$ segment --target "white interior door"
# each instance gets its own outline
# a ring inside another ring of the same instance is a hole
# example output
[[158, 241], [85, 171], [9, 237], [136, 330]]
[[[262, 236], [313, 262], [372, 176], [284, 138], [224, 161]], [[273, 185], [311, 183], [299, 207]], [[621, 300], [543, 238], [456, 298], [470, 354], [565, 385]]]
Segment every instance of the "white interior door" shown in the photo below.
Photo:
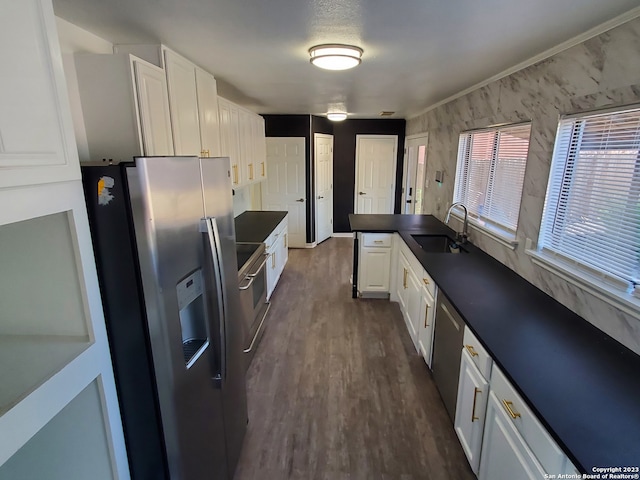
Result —
[[316, 242], [319, 243], [330, 237], [333, 233], [333, 135], [314, 134], [315, 170], [315, 182], [316, 200], [315, 204], [316, 232]]
[[306, 204], [305, 159], [305, 137], [267, 137], [266, 141], [267, 151], [267, 177], [262, 186], [262, 209], [272, 211], [277, 210], [288, 211], [288, 241], [289, 247], [298, 248], [304, 248], [306, 244]]
[[405, 158], [403, 176], [403, 205], [402, 212], [406, 214], [420, 214], [425, 213], [423, 202], [424, 192], [426, 185], [426, 155], [427, 137], [425, 133], [418, 136], [407, 137], [405, 145]]
[[355, 213], [362, 214], [393, 214], [394, 206], [395, 179], [397, 151], [397, 135], [356, 135], [356, 164]]

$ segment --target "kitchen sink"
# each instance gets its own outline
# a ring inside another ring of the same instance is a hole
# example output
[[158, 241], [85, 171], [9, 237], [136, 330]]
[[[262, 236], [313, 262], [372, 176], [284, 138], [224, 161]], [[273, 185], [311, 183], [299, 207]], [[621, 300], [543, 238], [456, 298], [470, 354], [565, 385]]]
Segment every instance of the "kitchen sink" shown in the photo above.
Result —
[[[413, 238], [425, 252], [434, 253], [468, 253], [468, 251], [461, 246], [456, 244], [454, 240], [447, 236], [443, 235], [411, 235]], [[457, 249], [451, 247], [457, 245]]]

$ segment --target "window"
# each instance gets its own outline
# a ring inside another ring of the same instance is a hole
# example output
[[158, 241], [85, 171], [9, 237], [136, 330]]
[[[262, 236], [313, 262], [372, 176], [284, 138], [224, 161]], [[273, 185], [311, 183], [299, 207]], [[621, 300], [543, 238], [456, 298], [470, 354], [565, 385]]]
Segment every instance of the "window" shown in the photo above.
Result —
[[470, 216], [479, 224], [498, 231], [511, 240], [515, 239], [521, 200], [531, 127], [530, 123], [511, 126], [494, 128], [471, 132], [465, 132], [460, 135], [454, 197], [454, 202], [462, 202], [468, 209]]
[[637, 295], [637, 286], [640, 281], [640, 107], [614, 112], [601, 112], [578, 116], [563, 117], [559, 124], [545, 203], [538, 250], [552, 255], [562, 262], [575, 266], [609, 284], [613, 284]]

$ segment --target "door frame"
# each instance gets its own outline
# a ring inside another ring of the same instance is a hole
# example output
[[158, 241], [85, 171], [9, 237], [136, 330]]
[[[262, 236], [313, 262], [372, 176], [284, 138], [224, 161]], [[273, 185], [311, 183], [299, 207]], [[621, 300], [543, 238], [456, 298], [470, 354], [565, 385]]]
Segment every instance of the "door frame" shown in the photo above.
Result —
[[357, 214], [358, 194], [357, 181], [358, 183], [360, 165], [359, 156], [359, 139], [394, 139], [394, 155], [392, 169], [391, 206], [391, 213], [395, 212], [395, 200], [396, 188], [397, 166], [398, 140], [398, 135], [380, 134], [356, 134], [356, 141], [355, 164], [354, 198], [354, 213]]
[[319, 220], [318, 213], [318, 203], [316, 198], [318, 190], [318, 179], [317, 164], [316, 160], [317, 144], [317, 138], [330, 138], [332, 142], [331, 169], [331, 209], [332, 229], [330, 237], [334, 235], [333, 228], [333, 208], [334, 204], [333, 191], [333, 167], [334, 161], [333, 152], [334, 136], [330, 134], [314, 133], [313, 139], [314, 151], [313, 149], [314, 169], [314, 189], [313, 187], [314, 194], [313, 202], [314, 216], [314, 223], [315, 233], [314, 244], [318, 243]]
[[[403, 164], [402, 186], [401, 195], [401, 204], [402, 202], [401, 214], [404, 213], [407, 198], [406, 197], [406, 191], [405, 189], [407, 185], [408, 175], [408, 164], [409, 160], [408, 155], [410, 146], [409, 145], [410, 142], [423, 138], [424, 138], [424, 142], [419, 144], [418, 146], [425, 145], [425, 150], [428, 146], [428, 132], [424, 132], [416, 134], [410, 135], [405, 137], [404, 149]], [[426, 176], [425, 178], [425, 186], [426, 184]], [[425, 154], [426, 157], [426, 151]]]

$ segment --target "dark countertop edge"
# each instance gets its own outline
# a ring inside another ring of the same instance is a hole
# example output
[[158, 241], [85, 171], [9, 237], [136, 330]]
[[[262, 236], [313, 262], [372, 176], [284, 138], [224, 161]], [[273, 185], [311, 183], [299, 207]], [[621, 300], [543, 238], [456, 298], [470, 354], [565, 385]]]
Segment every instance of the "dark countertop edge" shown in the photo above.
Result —
[[273, 231], [282, 221], [288, 215], [288, 211], [268, 211], [248, 210], [237, 216], [234, 220], [236, 235], [236, 242], [243, 243], [263, 243]]
[[[475, 321], [469, 319], [468, 312], [460, 311], [448, 290], [455, 287], [449, 282], [443, 282], [439, 275], [430, 268], [430, 259], [442, 263], [443, 257], [439, 254], [431, 254], [424, 252], [411, 235], [416, 233], [437, 235], [446, 234], [451, 236], [456, 235], [454, 231], [432, 216], [421, 216], [420, 222], [409, 222], [394, 218], [390, 215], [379, 216], [378, 221], [371, 215], [362, 216], [351, 214], [349, 218], [353, 232], [391, 233], [398, 233], [421, 264], [431, 275], [441, 291], [447, 298], [491, 356], [496, 364], [509, 380], [553, 438], [564, 452], [581, 472], [586, 473], [591, 472], [578, 458], [552, 425], [537, 407], [535, 402], [531, 401], [531, 395], [521, 388], [519, 382], [515, 379], [503, 358], [494, 351], [474, 325]], [[610, 341], [615, 343], [624, 350], [636, 357], [636, 362], [640, 357], [629, 349], [604, 333], [535, 286], [500, 262], [472, 244], [467, 244], [465, 248], [476, 258], [482, 257], [481, 262], [491, 266], [489, 268], [508, 270], [509, 274], [517, 277], [519, 282], [526, 282], [530, 288], [547, 297], [561, 309], [580, 319], [585, 330], [596, 330], [599, 335], [607, 337]], [[404, 224], [411, 224], [412, 228], [408, 229], [402, 228]], [[572, 345], [568, 343], [564, 348], [571, 349]], [[547, 390], [550, 388], [546, 385], [539, 390]], [[369, 217], [362, 222], [358, 217]], [[607, 352], [609, 357], [614, 357], [613, 352]], [[405, 215], [398, 215], [395, 217], [410, 217]], [[463, 259], [466, 254], [460, 254]], [[450, 260], [454, 258], [447, 256]]]

